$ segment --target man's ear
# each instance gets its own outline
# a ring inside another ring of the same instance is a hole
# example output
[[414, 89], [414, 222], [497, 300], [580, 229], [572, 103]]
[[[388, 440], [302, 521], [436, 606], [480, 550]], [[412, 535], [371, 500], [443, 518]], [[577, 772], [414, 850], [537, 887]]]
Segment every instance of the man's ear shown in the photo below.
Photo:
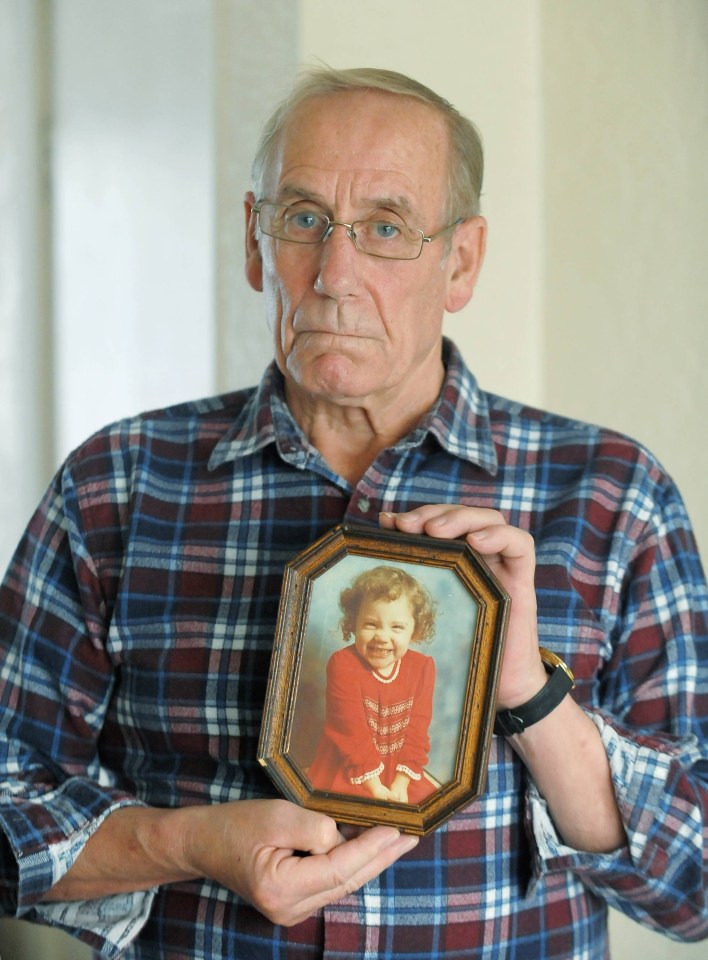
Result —
[[468, 303], [472, 296], [483, 264], [486, 247], [487, 225], [486, 220], [479, 215], [465, 221], [454, 230], [450, 252], [447, 259], [446, 269], [449, 271], [445, 309], [451, 313], [459, 311]]
[[255, 203], [255, 195], [249, 191], [245, 196], [244, 200], [245, 220], [245, 273], [251, 287], [258, 292], [262, 292], [263, 287], [262, 278], [262, 262], [256, 234], [256, 216], [253, 212], [253, 207]]

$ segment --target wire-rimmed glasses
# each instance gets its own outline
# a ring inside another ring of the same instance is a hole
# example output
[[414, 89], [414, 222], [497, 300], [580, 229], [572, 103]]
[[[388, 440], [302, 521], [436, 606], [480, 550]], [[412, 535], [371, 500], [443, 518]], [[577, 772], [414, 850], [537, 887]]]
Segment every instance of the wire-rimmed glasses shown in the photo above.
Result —
[[349, 223], [333, 220], [318, 210], [301, 203], [291, 205], [259, 200], [253, 207], [260, 232], [276, 239], [302, 244], [316, 244], [326, 240], [336, 225], [344, 226], [349, 237], [360, 252], [380, 258], [399, 260], [413, 260], [420, 257], [424, 243], [428, 244], [463, 221], [461, 217], [428, 237], [421, 229], [407, 225], [400, 219], [377, 216]]

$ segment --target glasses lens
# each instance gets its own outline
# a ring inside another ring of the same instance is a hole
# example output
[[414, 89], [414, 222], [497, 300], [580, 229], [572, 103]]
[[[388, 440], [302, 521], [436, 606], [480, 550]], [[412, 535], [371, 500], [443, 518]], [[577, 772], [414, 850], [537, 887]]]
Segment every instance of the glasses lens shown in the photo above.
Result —
[[300, 243], [317, 243], [321, 241], [329, 224], [328, 218], [321, 213], [300, 205], [287, 205], [262, 203], [259, 210], [259, 221], [261, 230], [268, 235], [275, 238]]
[[374, 256], [393, 259], [415, 259], [421, 254], [423, 239], [422, 232], [400, 222], [376, 219], [358, 221], [351, 225], [356, 238], [356, 244], [361, 251]]

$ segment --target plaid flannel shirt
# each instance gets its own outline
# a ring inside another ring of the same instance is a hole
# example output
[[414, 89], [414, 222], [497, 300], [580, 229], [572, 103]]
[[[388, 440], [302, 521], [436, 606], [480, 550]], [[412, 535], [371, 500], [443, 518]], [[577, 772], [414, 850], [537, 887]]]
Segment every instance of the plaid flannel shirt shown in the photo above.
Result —
[[[102, 430], [66, 460], [29, 526], [7, 574], [0, 598], [0, 825], [2, 838], [1, 911], [61, 926], [113, 957], [212, 960], [216, 958], [471, 958], [605, 958], [607, 903], [680, 939], [707, 935], [705, 832], [707, 800], [708, 656], [705, 584], [684, 508], [672, 482], [644, 449], [620, 435], [522, 406], [481, 392], [452, 344], [445, 343], [447, 375], [438, 403], [410, 435], [380, 454], [355, 488], [329, 469], [289, 415], [278, 370], [270, 366], [258, 388], [141, 416]], [[273, 790], [256, 760], [256, 749], [284, 563], [341, 520], [376, 523], [379, 510], [402, 511], [430, 502], [457, 502], [495, 508], [536, 538], [540, 641], [568, 661], [578, 681], [574, 696], [592, 715], [606, 747], [628, 844], [612, 854], [590, 854], [565, 847], [525, 769], [503, 738], [493, 737], [486, 793], [364, 888], [291, 929], [273, 926], [243, 900], [209, 880], [166, 885], [158, 890], [88, 902], [42, 904], [43, 893], [71, 866], [90, 833], [118, 806], [139, 803], [167, 807], [273, 796]]]

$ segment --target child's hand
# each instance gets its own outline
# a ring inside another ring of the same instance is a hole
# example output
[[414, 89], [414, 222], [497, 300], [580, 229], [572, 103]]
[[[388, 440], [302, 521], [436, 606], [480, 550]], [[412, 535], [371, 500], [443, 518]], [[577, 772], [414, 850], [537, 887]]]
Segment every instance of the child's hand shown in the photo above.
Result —
[[390, 789], [391, 799], [398, 802], [404, 803], [408, 803], [408, 790], [410, 779], [407, 775], [399, 771], [392, 782]]
[[391, 791], [385, 786], [383, 784], [378, 776], [377, 776], [365, 781], [365, 786], [375, 800], [385, 800], [389, 801], [395, 799], [392, 795]]

